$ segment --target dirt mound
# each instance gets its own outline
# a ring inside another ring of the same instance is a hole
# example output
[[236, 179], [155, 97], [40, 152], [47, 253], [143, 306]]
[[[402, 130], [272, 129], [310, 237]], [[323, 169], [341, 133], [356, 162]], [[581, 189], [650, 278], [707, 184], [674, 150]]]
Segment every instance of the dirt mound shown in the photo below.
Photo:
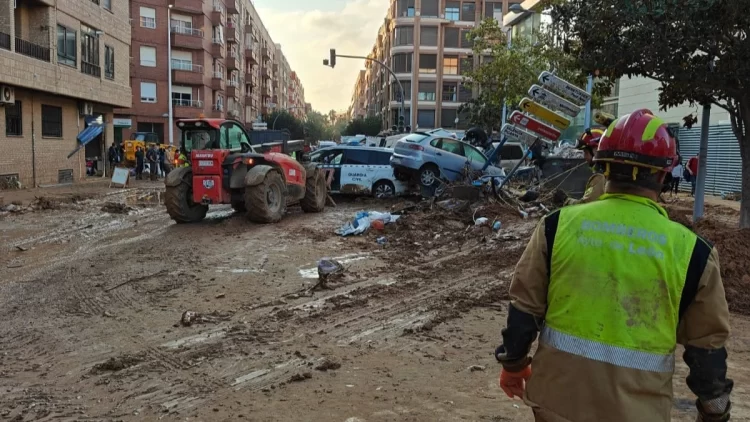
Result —
[[102, 206], [101, 211], [113, 214], [127, 214], [134, 209], [133, 208], [121, 203], [107, 202]]
[[117, 357], [113, 357], [102, 363], [96, 365], [92, 368], [91, 372], [95, 374], [119, 371], [134, 366], [144, 361], [145, 357], [145, 354], [139, 354], [133, 355], [126, 354]]

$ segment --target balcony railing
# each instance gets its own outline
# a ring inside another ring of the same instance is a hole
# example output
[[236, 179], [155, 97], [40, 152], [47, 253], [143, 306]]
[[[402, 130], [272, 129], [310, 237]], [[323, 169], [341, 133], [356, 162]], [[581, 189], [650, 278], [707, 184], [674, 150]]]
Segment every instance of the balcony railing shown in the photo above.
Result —
[[225, 14], [225, 10], [224, 6], [220, 3], [218, 2], [214, 2], [213, 5], [213, 10], [217, 12], [222, 12], [220, 13]]
[[212, 108], [213, 111], [223, 111], [224, 109], [224, 108], [223, 104], [214, 104]]
[[240, 86], [239, 85], [238, 81], [234, 80], [231, 80], [227, 81], [227, 86], [236, 87]]
[[218, 38], [213, 38], [212, 42], [215, 44], [224, 45], [224, 41], [222, 39]]
[[4, 33], [0, 32], [0, 48], [3, 49], [10, 50], [11, 46], [11, 38], [9, 34]]
[[213, 74], [213, 78], [220, 79], [224, 79], [224, 75], [223, 72], [218, 71], [214, 71]]
[[171, 63], [172, 65], [172, 70], [189, 71], [187, 72], [203, 73], [203, 66], [201, 65], [194, 64], [185, 60], [173, 59]]
[[19, 54], [34, 58], [43, 61], [50, 62], [50, 48], [41, 46], [22, 39], [17, 37], [15, 39], [15, 52]]
[[101, 77], [101, 70], [100, 66], [89, 63], [82, 60], [81, 61], [81, 72], [95, 77]]
[[171, 30], [172, 33], [194, 36], [199, 37], [203, 37], [203, 31], [199, 29], [195, 29], [191, 27], [177, 24], [174, 23], [180, 21], [172, 21]]
[[173, 106], [187, 107], [198, 108], [203, 108], [203, 102], [199, 100], [174, 99], [173, 102]]

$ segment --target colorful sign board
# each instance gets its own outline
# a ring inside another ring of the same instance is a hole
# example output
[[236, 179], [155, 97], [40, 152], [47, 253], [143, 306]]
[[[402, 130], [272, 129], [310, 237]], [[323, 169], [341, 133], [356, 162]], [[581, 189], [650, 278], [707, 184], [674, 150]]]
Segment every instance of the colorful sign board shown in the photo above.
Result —
[[581, 109], [579, 106], [537, 85], [532, 85], [528, 93], [532, 99], [554, 110], [560, 111], [572, 117], [576, 117], [580, 113]]
[[531, 145], [538, 139], [538, 136], [528, 132], [514, 125], [505, 123], [502, 127], [501, 134], [504, 136], [511, 139]]
[[526, 115], [518, 111], [514, 111], [511, 115], [509, 120], [515, 124], [536, 133], [553, 141], [557, 141], [561, 135], [560, 131]]
[[532, 114], [551, 124], [558, 129], [564, 131], [570, 127], [571, 121], [563, 116], [535, 102], [527, 97], [525, 97], [519, 104], [519, 108], [525, 112]]
[[543, 87], [548, 88], [560, 94], [567, 99], [579, 106], [584, 106], [591, 98], [590, 94], [569, 82], [562, 79], [549, 72], [545, 71], [540, 74], [539, 81]]

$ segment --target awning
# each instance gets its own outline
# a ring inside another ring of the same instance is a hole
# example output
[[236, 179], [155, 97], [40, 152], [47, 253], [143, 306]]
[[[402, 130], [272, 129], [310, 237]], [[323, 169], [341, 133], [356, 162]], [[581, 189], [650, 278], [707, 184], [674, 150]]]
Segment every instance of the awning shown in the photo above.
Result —
[[98, 136], [102, 134], [104, 127], [102, 124], [95, 123], [90, 125], [80, 133], [77, 137], [79, 144], [76, 149], [69, 154], [67, 158], [70, 158], [87, 144], [93, 140]]

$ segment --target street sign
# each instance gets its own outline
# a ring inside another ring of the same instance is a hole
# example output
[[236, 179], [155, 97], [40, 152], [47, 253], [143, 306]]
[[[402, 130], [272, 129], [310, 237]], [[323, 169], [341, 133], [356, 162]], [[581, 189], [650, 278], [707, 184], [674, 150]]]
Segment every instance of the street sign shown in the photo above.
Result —
[[561, 135], [560, 131], [537, 120], [525, 115], [519, 111], [514, 111], [511, 115], [509, 120], [515, 124], [534, 132], [553, 141], [557, 141]]
[[505, 123], [502, 127], [501, 132], [502, 135], [520, 142], [523, 142], [529, 145], [533, 144], [537, 140], [537, 136], [522, 129], [514, 125]]
[[564, 97], [570, 100], [574, 103], [580, 106], [584, 106], [591, 98], [590, 94], [576, 86], [556, 76], [549, 72], [545, 71], [539, 77], [540, 84], [546, 88], [550, 88], [555, 91], [560, 93]]
[[561, 130], [565, 130], [569, 128], [571, 121], [563, 116], [535, 102], [527, 97], [525, 97], [519, 104], [519, 108], [525, 112], [532, 114], [550, 123], [557, 128]]
[[573, 103], [560, 97], [553, 93], [537, 85], [533, 85], [528, 92], [531, 98], [549, 107], [554, 110], [560, 111], [572, 117], [576, 117], [580, 112], [580, 107]]

